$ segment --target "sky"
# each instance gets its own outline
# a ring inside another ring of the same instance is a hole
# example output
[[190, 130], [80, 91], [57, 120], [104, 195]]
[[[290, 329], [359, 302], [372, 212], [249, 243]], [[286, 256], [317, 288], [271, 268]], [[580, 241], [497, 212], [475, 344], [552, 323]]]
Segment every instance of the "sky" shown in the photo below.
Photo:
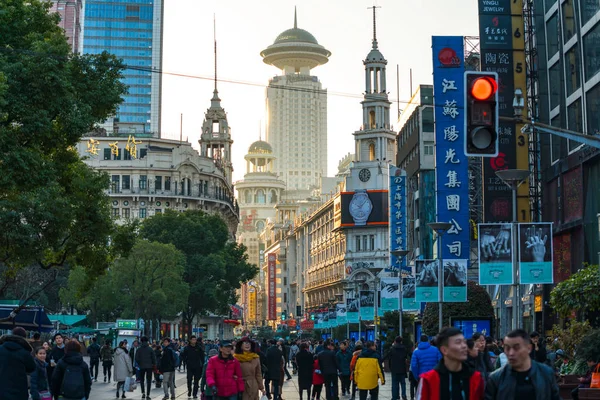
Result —
[[[277, 68], [263, 63], [260, 52], [270, 45], [281, 32], [293, 27], [294, 5], [298, 14], [298, 27], [307, 30], [315, 36], [318, 42], [332, 53], [328, 63], [312, 70], [328, 91], [328, 177], [336, 174], [339, 160], [354, 150], [353, 132], [362, 125], [361, 100], [365, 89], [363, 60], [371, 49], [372, 34], [372, 0], [165, 0], [163, 52], [162, 137], [179, 139], [181, 114], [183, 114], [182, 136], [198, 148], [202, 122], [214, 88], [213, 17], [216, 16], [216, 33], [218, 48], [218, 88], [222, 106], [227, 113], [233, 141], [232, 156], [234, 167], [234, 182], [243, 178], [247, 168], [244, 157], [251, 143], [265, 136], [265, 94], [269, 79], [281, 73]], [[410, 98], [410, 68], [413, 76], [413, 92], [418, 84], [432, 84], [431, 35], [478, 36], [477, 0], [377, 0], [377, 37], [380, 50], [387, 60], [387, 88], [392, 105], [392, 124], [397, 131], [396, 118], [399, 100], [401, 109]], [[398, 64], [399, 80], [395, 77]]]

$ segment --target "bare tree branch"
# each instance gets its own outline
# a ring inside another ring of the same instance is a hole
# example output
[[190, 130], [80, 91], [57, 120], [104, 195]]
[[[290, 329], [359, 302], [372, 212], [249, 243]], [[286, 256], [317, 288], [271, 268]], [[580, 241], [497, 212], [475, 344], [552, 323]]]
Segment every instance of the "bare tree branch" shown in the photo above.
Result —
[[27, 303], [40, 293], [50, 286], [51, 284], [55, 282], [58, 275], [58, 271], [54, 270], [53, 274], [51, 279], [47, 282], [40, 288], [32, 293], [17, 307], [11, 312], [9, 316], [4, 318], [0, 318], [0, 323], [5, 322], [12, 321], [23, 309], [27, 308]]

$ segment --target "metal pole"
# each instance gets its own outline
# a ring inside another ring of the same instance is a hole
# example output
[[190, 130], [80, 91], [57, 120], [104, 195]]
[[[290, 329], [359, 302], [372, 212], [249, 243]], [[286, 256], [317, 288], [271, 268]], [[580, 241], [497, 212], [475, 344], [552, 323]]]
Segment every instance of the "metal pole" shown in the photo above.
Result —
[[378, 301], [379, 297], [378, 295], [380, 286], [379, 283], [379, 278], [375, 278], [375, 282], [374, 301], [374, 341], [377, 340], [377, 329], [378, 309]]
[[361, 319], [360, 300], [360, 295], [358, 289], [358, 285], [357, 288], [356, 293], [354, 298], [359, 300], [359, 307], [358, 324], [358, 340], [361, 340]]
[[512, 320], [513, 330], [519, 328], [520, 299], [519, 293], [519, 283], [517, 259], [517, 225], [518, 221], [517, 204], [517, 184], [511, 184], [512, 195], [513, 217], [513, 222], [511, 227], [512, 233], [512, 253], [513, 275], [514, 280], [513, 289], [513, 322]]
[[402, 303], [403, 295], [402, 276], [402, 272], [400, 269], [399, 274], [399, 336], [402, 337], [403, 335], [403, 330], [402, 311]]
[[438, 323], [439, 333], [443, 327], [443, 315], [442, 317], [443, 312], [442, 307], [443, 309], [443, 288], [442, 284], [443, 276], [442, 248], [442, 234], [438, 233], [438, 246], [439, 250], [438, 255], [438, 292], [439, 300], [438, 298], [439, 304], [438, 317], [439, 321]]

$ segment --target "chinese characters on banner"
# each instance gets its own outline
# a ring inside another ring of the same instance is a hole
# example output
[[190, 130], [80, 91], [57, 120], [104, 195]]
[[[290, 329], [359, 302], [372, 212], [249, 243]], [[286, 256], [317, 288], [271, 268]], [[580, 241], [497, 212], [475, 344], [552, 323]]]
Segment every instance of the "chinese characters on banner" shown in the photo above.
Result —
[[[464, 141], [464, 67], [464, 38], [459, 36], [433, 36], [432, 40], [434, 76], [435, 134], [435, 159], [436, 183], [437, 221], [452, 223], [451, 227], [443, 237], [442, 259], [444, 260], [444, 275], [451, 272], [455, 266], [468, 267], [469, 247], [468, 160], [463, 151]], [[458, 285], [456, 279], [453, 283], [451, 296], [444, 290], [444, 302], [459, 302], [466, 301], [466, 278], [464, 284]], [[438, 301], [432, 299], [424, 300], [419, 298], [419, 290], [417, 289], [417, 301]], [[439, 297], [430, 292], [430, 297]], [[417, 288], [421, 285], [417, 277]], [[446, 269], [446, 262], [450, 263]]]
[[268, 320], [277, 320], [277, 311], [276, 288], [276, 253], [269, 253], [268, 256]]
[[248, 289], [248, 318], [250, 321], [254, 321], [257, 319], [257, 315], [256, 310], [257, 304], [256, 287], [254, 286], [249, 286]]
[[391, 250], [406, 250], [407, 242], [407, 225], [406, 172], [392, 165], [389, 165], [389, 218], [390, 240], [390, 271], [406, 271], [411, 274], [411, 269], [407, 268], [406, 257], [397, 257], [391, 254]]

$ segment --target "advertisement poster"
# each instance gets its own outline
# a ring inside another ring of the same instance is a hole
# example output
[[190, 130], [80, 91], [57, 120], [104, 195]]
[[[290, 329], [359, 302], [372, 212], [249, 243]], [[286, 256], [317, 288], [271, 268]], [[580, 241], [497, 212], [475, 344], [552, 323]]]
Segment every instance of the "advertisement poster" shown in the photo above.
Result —
[[444, 279], [443, 284], [443, 302], [467, 302], [467, 268], [468, 260], [464, 259], [456, 259], [454, 260], [443, 260]]
[[276, 253], [269, 253], [268, 256], [268, 320], [277, 320], [277, 310], [276, 287]]
[[366, 321], [370, 321], [374, 320], [374, 308], [375, 292], [371, 290], [360, 290], [360, 307], [359, 311], [361, 320]]
[[323, 317], [324, 319], [323, 313], [319, 312], [316, 312], [315, 315], [315, 329], [322, 329], [323, 327]]
[[348, 321], [347, 316], [347, 307], [345, 303], [338, 303], [336, 306], [337, 324], [339, 325], [343, 325], [347, 324]]
[[426, 260], [415, 260], [416, 272], [416, 302], [439, 302], [438, 281], [438, 264], [437, 260], [426, 259]]
[[[405, 250], [407, 245], [407, 189], [406, 182], [407, 180], [405, 171], [393, 165], [389, 165], [389, 220], [390, 242], [389, 248], [396, 250]], [[390, 267], [388, 270], [397, 272], [401, 270], [411, 272], [407, 266], [406, 257], [396, 257], [390, 253]]]
[[511, 224], [491, 223], [493, 224], [478, 224], [479, 272], [479, 285], [505, 285], [512, 284], [514, 279], [513, 275], [512, 258], [512, 233]]
[[553, 283], [553, 258], [552, 223], [544, 223], [523, 223], [519, 224], [519, 240], [520, 284], [549, 284]]
[[391, 277], [381, 278], [380, 285], [380, 306], [378, 310], [381, 317], [386, 311], [395, 311], [399, 309], [399, 298], [400, 294], [399, 289], [399, 278]]
[[347, 312], [347, 318], [349, 323], [358, 323], [359, 321], [359, 309], [360, 311], [359, 303], [359, 299], [351, 298], [347, 298], [346, 300]]
[[470, 338], [474, 333], [478, 332], [486, 336], [490, 335], [491, 329], [491, 324], [490, 319], [456, 319], [452, 318], [452, 326], [456, 328], [461, 330], [466, 338]]
[[416, 300], [416, 283], [414, 277], [407, 277], [403, 278], [402, 301], [402, 307], [403, 311], [416, 311], [420, 310], [420, 304]]
[[328, 310], [329, 314], [329, 327], [332, 328], [336, 327], [338, 326], [337, 317], [337, 312], [336, 308], [331, 308]]

